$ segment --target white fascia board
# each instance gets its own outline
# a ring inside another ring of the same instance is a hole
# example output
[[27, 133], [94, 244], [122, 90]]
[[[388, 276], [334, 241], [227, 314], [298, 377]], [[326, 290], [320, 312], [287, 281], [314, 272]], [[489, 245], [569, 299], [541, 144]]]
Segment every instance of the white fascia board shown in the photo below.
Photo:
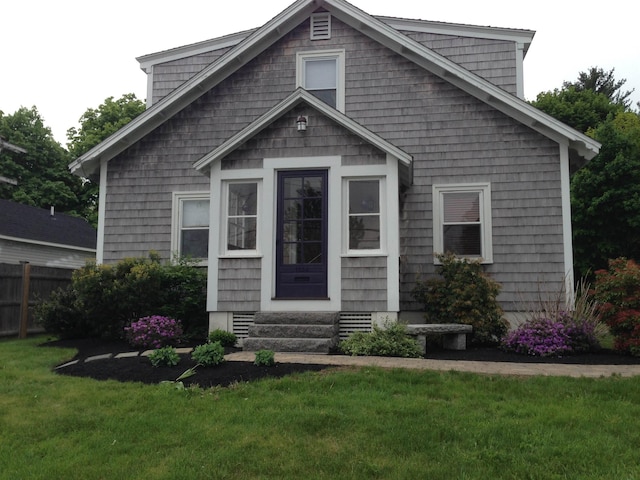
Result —
[[533, 107], [524, 101], [510, 94], [506, 91], [404, 35], [389, 26], [341, 0], [325, 0], [325, 5], [337, 18], [378, 42], [455, 86], [542, 134], [549, 137], [549, 132], [556, 133], [569, 140], [570, 146], [580, 152], [588, 160], [597, 154], [601, 145], [592, 139]]
[[65, 249], [70, 250], [80, 251], [92, 253], [96, 254], [96, 249], [92, 249], [84, 247], [41, 241], [3, 235], [0, 235], [0, 239], [5, 240], [21, 243], [42, 246], [52, 247]]
[[156, 65], [173, 61], [192, 56], [197, 55], [235, 46], [239, 44], [258, 29], [257, 28], [211, 39], [204, 41], [142, 56], [135, 58], [140, 64], [140, 68], [147, 73], [152, 67]]
[[96, 171], [100, 161], [108, 161], [145, 136], [243, 66], [269, 47], [287, 33], [296, 27], [318, 7], [317, 0], [299, 0], [263, 26], [254, 32], [241, 43], [223, 55], [209, 66], [176, 89], [159, 102], [148, 109], [129, 123], [79, 158], [70, 163], [69, 167], [72, 173], [83, 176], [88, 176]]
[[393, 17], [374, 16], [377, 19], [397, 30], [445, 35], [507, 41], [524, 44], [524, 53], [526, 54], [536, 32], [531, 30], [505, 28], [499, 27], [470, 25], [423, 20], [397, 18]]
[[303, 102], [307, 103], [311, 107], [382, 151], [397, 158], [403, 165], [410, 166], [413, 158], [408, 154], [367, 129], [340, 112], [332, 108], [303, 89], [300, 88], [276, 106], [214, 150], [195, 163], [194, 168], [199, 171], [204, 169], [212, 163], [219, 160], [227, 155], [268, 126], [274, 121], [292, 108]]

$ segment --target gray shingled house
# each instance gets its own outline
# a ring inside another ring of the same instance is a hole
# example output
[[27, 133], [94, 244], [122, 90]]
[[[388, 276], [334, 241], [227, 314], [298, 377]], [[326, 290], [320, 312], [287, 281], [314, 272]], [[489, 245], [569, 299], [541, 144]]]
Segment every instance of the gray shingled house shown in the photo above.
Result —
[[[244, 337], [252, 323], [272, 323], [273, 312], [287, 324], [321, 311], [338, 320], [341, 334], [387, 319], [421, 317], [410, 293], [417, 275], [434, 274], [435, 253], [446, 251], [481, 259], [487, 270], [503, 287], [499, 300], [508, 313], [545, 291], [559, 292], [564, 282], [572, 293], [572, 253], [569, 190], [570, 173], [597, 154], [600, 144], [528, 105], [523, 99], [523, 60], [535, 32], [372, 16], [342, 0], [299, 0], [260, 28], [141, 57], [139, 61], [148, 77], [148, 111], [70, 165], [75, 174], [100, 178], [98, 260], [106, 263], [156, 250], [163, 256], [192, 255], [208, 267], [208, 306], [211, 328], [224, 328]], [[281, 337], [287, 330], [275, 325], [266, 333], [252, 327], [255, 336]]]

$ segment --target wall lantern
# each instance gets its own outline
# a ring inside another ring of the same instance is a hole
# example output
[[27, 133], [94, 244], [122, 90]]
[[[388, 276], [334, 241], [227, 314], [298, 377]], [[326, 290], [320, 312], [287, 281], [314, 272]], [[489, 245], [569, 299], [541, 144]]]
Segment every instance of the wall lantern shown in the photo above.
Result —
[[300, 115], [297, 119], [296, 124], [297, 122], [297, 129], [300, 133], [306, 131], [307, 128], [308, 118], [305, 116]]

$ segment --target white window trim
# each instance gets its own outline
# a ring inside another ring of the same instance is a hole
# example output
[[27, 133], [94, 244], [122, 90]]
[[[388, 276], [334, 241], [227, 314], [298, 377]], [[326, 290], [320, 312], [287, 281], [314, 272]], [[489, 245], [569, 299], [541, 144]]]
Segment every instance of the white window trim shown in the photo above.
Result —
[[[342, 231], [344, 232], [342, 240], [342, 248], [343, 256], [348, 257], [383, 256], [387, 254], [387, 196], [386, 177], [382, 176], [359, 176], [357, 177], [343, 177], [343, 190], [342, 194], [343, 202], [343, 211], [342, 216], [343, 226]], [[349, 183], [352, 181], [365, 181], [367, 180], [375, 180], [379, 181], [379, 205], [380, 209], [379, 213], [380, 221], [380, 248], [376, 249], [349, 249]]]
[[296, 87], [300, 87], [304, 88], [305, 82], [304, 74], [305, 70], [305, 60], [335, 59], [337, 68], [336, 73], [337, 77], [336, 82], [336, 109], [344, 114], [345, 110], [345, 49], [338, 49], [336, 50], [320, 50], [314, 51], [298, 52], [296, 56]]
[[442, 195], [446, 193], [451, 193], [476, 192], [480, 193], [480, 202], [481, 248], [481, 257], [465, 257], [468, 258], [480, 258], [482, 264], [493, 264], [491, 199], [491, 187], [490, 183], [471, 183], [467, 184], [447, 184], [433, 185], [433, 241], [434, 263], [439, 264], [439, 260], [434, 256], [443, 253], [443, 231], [442, 227], [444, 216]]
[[[210, 191], [196, 191], [194, 192], [173, 192], [172, 197], [172, 212], [171, 235], [171, 259], [175, 262], [180, 258], [181, 244], [181, 235], [180, 235], [182, 223], [182, 205], [184, 201], [197, 200], [205, 200], [210, 201]], [[200, 266], [208, 266], [208, 258], [199, 260], [196, 264]], [[211, 221], [209, 224], [209, 235], [211, 235]]]
[[[260, 250], [261, 234], [260, 229], [262, 210], [261, 202], [262, 194], [262, 180], [258, 178], [249, 178], [245, 179], [222, 180], [222, 184], [220, 224], [220, 257], [227, 258], [241, 258], [261, 256]], [[256, 190], [257, 203], [256, 214], [256, 248], [249, 250], [230, 250], [227, 248], [228, 244], [228, 216], [229, 184], [245, 184], [247, 183], [255, 183], [257, 187]]]

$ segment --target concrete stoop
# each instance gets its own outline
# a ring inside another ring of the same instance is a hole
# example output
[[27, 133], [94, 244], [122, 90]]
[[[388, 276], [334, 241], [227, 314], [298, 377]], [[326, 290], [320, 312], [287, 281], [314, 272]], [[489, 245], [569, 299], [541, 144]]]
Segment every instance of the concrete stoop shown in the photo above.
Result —
[[243, 350], [254, 351], [265, 349], [281, 352], [327, 353], [339, 343], [339, 325], [340, 317], [338, 312], [259, 312], [255, 314], [254, 325], [249, 327], [248, 336], [243, 342]]

